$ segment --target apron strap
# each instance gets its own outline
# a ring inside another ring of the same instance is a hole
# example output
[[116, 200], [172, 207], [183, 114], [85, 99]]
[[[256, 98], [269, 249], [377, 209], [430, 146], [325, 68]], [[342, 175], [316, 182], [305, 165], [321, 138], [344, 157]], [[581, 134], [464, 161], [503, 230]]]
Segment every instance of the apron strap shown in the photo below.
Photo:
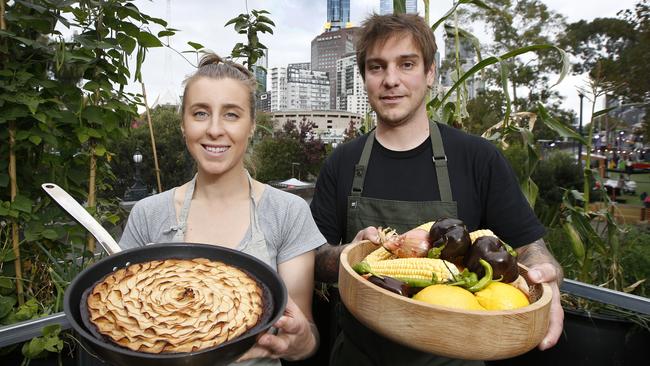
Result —
[[184, 237], [187, 227], [187, 220], [191, 203], [192, 198], [194, 193], [197, 176], [196, 174], [189, 183], [186, 191], [184, 197], [183, 203], [179, 217], [178, 227], [175, 233], [174, 237], [174, 241], [184, 241]]
[[436, 122], [430, 121], [430, 136], [432, 143], [433, 155], [432, 159], [435, 166], [441, 201], [449, 202], [453, 201], [450, 181], [447, 163], [447, 158], [444, 149], [444, 147], [439, 128]]
[[375, 130], [372, 130], [368, 135], [367, 139], [362, 152], [359, 162], [355, 166], [351, 195], [352, 196], [360, 197], [362, 192], [366, 173], [369, 160], [372, 149], [375, 139]]

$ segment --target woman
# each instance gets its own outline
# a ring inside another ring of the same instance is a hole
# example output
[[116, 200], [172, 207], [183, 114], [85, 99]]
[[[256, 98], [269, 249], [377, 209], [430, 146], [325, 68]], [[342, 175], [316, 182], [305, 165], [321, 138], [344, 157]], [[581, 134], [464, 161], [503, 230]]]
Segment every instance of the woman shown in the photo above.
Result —
[[287, 287], [289, 299], [285, 313], [274, 326], [279, 329], [278, 335], [264, 334], [258, 339], [257, 344], [239, 360], [253, 360], [247, 364], [260, 365], [264, 364], [279, 365], [278, 358], [293, 360], [305, 358], [314, 352], [318, 345], [318, 333], [312, 321], [311, 306], [314, 266], [314, 249], [326, 242], [314, 223], [306, 202], [299, 197], [276, 189], [252, 179], [244, 167], [244, 157], [255, 128], [255, 100], [256, 80], [250, 72], [240, 65], [224, 60], [213, 53], [202, 57], [198, 70], [186, 80], [182, 104], [182, 131], [187, 147], [197, 166], [197, 174], [192, 180], [179, 187], [141, 200], [133, 207], [119, 245], [124, 248], [136, 247], [151, 243], [177, 241], [206, 243], [234, 248], [255, 256], [276, 269]]

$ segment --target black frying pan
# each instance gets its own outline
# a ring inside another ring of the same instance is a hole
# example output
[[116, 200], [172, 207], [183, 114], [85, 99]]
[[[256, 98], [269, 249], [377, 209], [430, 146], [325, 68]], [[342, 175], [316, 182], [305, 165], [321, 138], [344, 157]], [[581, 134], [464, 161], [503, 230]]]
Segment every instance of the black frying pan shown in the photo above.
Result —
[[[81, 337], [82, 342], [105, 361], [114, 365], [161, 366], [186, 365], [226, 365], [236, 360], [254, 344], [258, 335], [268, 330], [279, 318], [283, 313], [287, 303], [287, 290], [276, 271], [266, 264], [253, 256], [228, 248], [211, 245], [192, 243], [161, 243], [122, 251], [105, 229], [90, 216], [87, 211], [62, 189], [54, 184], [46, 183], [41, 186], [52, 198], [95, 236], [98, 241], [111, 255], [97, 262], [77, 275], [65, 292], [64, 303], [64, 310], [69, 321], [73, 328]], [[182, 259], [203, 258], [218, 260], [242, 269], [258, 281], [264, 291], [265, 309], [262, 317], [256, 326], [238, 338], [215, 347], [194, 352], [180, 353], [151, 354], [133, 351], [119, 346], [98, 334], [87, 318], [85, 297], [91, 287], [118, 268], [137, 263], [172, 258]]]

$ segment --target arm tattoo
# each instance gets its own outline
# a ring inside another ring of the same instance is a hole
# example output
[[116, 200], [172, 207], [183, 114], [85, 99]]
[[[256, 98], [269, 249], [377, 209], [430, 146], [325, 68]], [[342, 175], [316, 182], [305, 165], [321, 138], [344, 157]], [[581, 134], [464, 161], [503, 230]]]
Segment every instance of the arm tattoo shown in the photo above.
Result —
[[527, 266], [542, 263], [549, 263], [556, 268], [558, 280], [557, 281], [559, 286], [563, 279], [563, 270], [561, 266], [549, 251], [543, 239], [539, 239], [530, 244], [517, 248], [518, 258], [519, 262]]
[[326, 283], [335, 283], [338, 281], [339, 261], [340, 255], [345, 247], [344, 245], [337, 245], [325, 244], [317, 249], [315, 263], [315, 280]]

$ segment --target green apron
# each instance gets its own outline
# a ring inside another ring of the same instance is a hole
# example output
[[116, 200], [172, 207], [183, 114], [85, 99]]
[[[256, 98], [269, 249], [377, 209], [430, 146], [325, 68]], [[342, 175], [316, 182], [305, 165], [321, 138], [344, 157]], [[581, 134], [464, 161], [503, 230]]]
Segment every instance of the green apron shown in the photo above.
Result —
[[[360, 229], [370, 226], [392, 227], [399, 232], [405, 232], [423, 223], [444, 217], [457, 218], [457, 204], [453, 201], [447, 165], [447, 160], [437, 124], [430, 122], [430, 137], [433, 149], [432, 163], [435, 167], [441, 201], [398, 201], [362, 197], [365, 175], [375, 138], [375, 131], [370, 132], [359, 161], [355, 168], [352, 191], [348, 199], [347, 229], [345, 242], [351, 242]], [[418, 351], [398, 344], [373, 332], [354, 318], [340, 302], [337, 311], [342, 331], [335, 341], [330, 360], [330, 366], [356, 365], [361, 366], [380, 366], [411, 365], [415, 366], [450, 365], [482, 365], [483, 362], [454, 360]], [[445, 336], [443, 335], [421, 335], [425, 336]]]

